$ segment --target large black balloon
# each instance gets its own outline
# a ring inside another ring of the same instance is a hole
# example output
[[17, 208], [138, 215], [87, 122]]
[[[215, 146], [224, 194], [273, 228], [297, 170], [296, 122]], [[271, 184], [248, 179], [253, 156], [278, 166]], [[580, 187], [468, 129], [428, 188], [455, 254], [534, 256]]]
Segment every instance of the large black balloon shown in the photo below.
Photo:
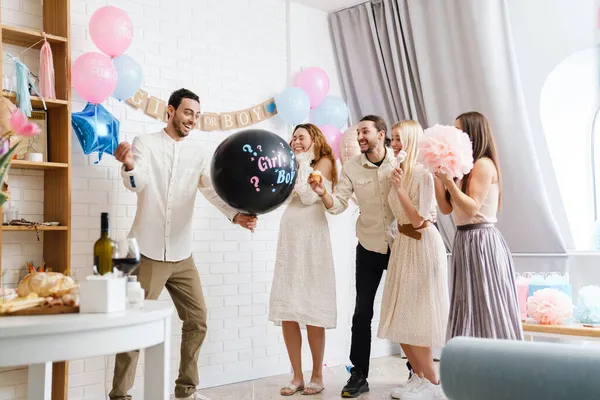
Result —
[[239, 212], [256, 215], [270, 212], [279, 207], [292, 193], [295, 184], [297, 172], [296, 165], [296, 159], [292, 150], [283, 138], [269, 131], [258, 129], [248, 129], [236, 133], [225, 139], [216, 149], [212, 161], [211, 176], [213, 185], [217, 193], [226, 203]]

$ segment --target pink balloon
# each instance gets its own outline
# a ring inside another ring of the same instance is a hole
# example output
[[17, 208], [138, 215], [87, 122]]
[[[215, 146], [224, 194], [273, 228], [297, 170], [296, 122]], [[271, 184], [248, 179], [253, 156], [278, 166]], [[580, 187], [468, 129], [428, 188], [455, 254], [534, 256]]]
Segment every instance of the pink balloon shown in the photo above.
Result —
[[84, 99], [93, 104], [97, 104], [101, 103], [109, 97], [115, 89], [117, 84], [117, 72], [110, 58], [106, 55], [95, 52], [88, 52], [78, 57], [75, 61], [72, 67], [72, 80], [74, 88]]
[[322, 132], [326, 139], [328, 144], [332, 147], [335, 159], [339, 159], [340, 151], [340, 145], [342, 134], [340, 130], [336, 127], [332, 125], [325, 125], [320, 127], [321, 132]]
[[328, 95], [330, 88], [330, 82], [328, 76], [324, 70], [318, 67], [311, 67], [304, 70], [299, 74], [297, 76], [296, 81], [294, 86], [301, 88], [308, 94], [311, 108], [317, 107]]
[[90, 35], [95, 45], [104, 53], [112, 58], [116, 57], [124, 53], [132, 42], [133, 36], [133, 27], [132, 22], [127, 13], [118, 7], [110, 6], [104, 6], [95, 11], [91, 17], [89, 25]]

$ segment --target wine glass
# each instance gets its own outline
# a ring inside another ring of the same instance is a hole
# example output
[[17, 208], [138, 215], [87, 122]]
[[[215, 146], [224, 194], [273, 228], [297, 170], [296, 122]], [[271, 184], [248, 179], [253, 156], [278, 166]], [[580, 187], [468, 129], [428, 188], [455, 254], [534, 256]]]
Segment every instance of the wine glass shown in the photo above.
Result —
[[130, 237], [116, 241], [113, 251], [112, 259], [114, 268], [120, 270], [124, 275], [128, 275], [137, 268], [140, 262], [140, 254], [137, 239]]

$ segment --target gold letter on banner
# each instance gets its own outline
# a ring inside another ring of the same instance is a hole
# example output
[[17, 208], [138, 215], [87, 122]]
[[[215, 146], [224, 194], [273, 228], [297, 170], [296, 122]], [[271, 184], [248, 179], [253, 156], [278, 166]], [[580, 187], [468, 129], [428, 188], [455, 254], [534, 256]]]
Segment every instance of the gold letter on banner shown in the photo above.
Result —
[[150, 96], [146, 109], [146, 113], [151, 116], [155, 118], [159, 118], [160, 119], [164, 117], [166, 105], [164, 101], [157, 98], [153, 96]]
[[261, 122], [265, 120], [266, 119], [265, 114], [265, 110], [262, 104], [249, 109], [250, 115], [251, 113], [252, 122], [255, 123]]
[[243, 110], [245, 111], [240, 111], [236, 113], [236, 117], [239, 129], [240, 128], [241, 128], [249, 126], [252, 124], [252, 119], [250, 114], [250, 110]]
[[220, 126], [219, 125], [219, 114], [213, 113], [207, 113], [202, 115], [202, 124], [201, 129], [204, 131], [214, 131], [219, 130]]
[[139, 89], [134, 96], [128, 99], [127, 100], [128, 103], [136, 108], [140, 108], [148, 97], [148, 93], [141, 89]]
[[263, 106], [268, 117], [272, 117], [278, 114], [276, 106], [275, 101], [273, 98], [263, 103]]
[[236, 120], [236, 114], [234, 113], [222, 113], [221, 115], [220, 113], [221, 122], [221, 126], [222, 130], [227, 130], [234, 129], [237, 127]]

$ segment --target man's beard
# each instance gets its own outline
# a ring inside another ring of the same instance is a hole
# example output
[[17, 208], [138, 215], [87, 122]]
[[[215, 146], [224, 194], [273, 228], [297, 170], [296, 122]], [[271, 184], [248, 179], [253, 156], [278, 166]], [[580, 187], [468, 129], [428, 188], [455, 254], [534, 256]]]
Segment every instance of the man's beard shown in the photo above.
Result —
[[[367, 148], [365, 151], [361, 150], [361, 153], [365, 154], [370, 153], [377, 148], [377, 143], [373, 144], [374, 143], [367, 142], [368, 147]], [[360, 144], [359, 145], [360, 147]]]
[[187, 136], [188, 134], [181, 130], [181, 126], [182, 124], [180, 120], [178, 118], [174, 117], [173, 124], [173, 126], [178, 136], [183, 138]]

